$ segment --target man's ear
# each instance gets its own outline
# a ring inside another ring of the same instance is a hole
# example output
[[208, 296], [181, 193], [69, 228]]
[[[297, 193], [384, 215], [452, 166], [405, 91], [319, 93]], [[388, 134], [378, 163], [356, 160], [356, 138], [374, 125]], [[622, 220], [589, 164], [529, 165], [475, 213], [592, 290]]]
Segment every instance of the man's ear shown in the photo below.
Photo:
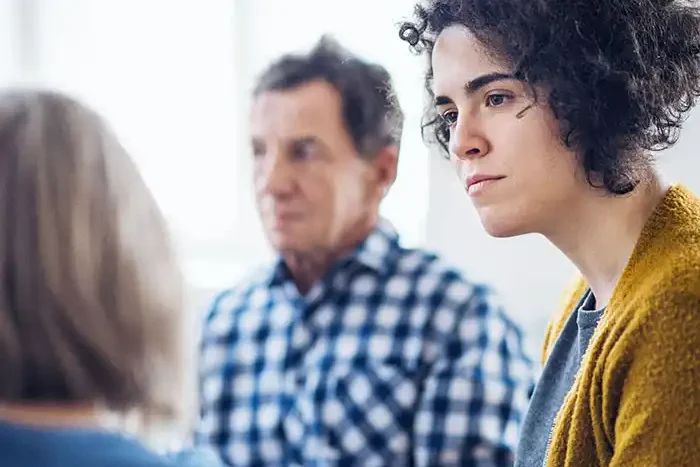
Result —
[[378, 189], [381, 193], [382, 198], [386, 195], [395, 181], [397, 175], [398, 159], [398, 146], [394, 144], [385, 146], [377, 152], [372, 162], [376, 178], [375, 182]]

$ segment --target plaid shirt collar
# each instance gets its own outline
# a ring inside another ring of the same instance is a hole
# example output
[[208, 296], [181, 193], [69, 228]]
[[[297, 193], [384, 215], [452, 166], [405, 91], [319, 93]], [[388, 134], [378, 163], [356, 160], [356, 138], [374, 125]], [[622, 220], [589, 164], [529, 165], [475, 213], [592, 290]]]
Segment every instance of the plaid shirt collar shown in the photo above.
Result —
[[[392, 224], [387, 220], [382, 218], [363, 241], [349, 254], [341, 258], [332, 266], [331, 270], [348, 267], [353, 264], [365, 267], [381, 275], [387, 273], [399, 247], [399, 236]], [[282, 257], [278, 256], [266, 282], [268, 286], [278, 286], [292, 279]]]

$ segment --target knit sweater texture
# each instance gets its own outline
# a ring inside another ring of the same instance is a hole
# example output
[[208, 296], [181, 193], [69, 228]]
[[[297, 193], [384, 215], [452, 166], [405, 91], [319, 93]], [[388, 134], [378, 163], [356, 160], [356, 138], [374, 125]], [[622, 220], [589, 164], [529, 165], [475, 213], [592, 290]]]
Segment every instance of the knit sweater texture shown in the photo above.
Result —
[[[592, 338], [573, 387], [567, 396], [553, 426], [545, 463], [549, 467], [631, 467], [696, 467], [700, 466], [700, 201], [685, 186], [673, 185], [648, 220]], [[565, 297], [562, 309], [549, 324], [545, 338], [543, 360], [547, 358], [568, 317], [589, 286], [579, 277]]]

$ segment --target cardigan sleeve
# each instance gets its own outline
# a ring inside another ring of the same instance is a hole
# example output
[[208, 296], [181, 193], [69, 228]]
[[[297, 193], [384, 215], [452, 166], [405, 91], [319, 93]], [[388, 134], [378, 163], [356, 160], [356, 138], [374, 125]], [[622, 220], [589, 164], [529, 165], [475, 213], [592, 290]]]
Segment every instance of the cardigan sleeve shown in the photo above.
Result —
[[608, 420], [615, 420], [609, 425], [613, 430], [608, 436], [612, 443], [612, 456], [610, 467], [643, 467], [650, 466], [697, 467], [700, 463], [700, 296], [687, 297], [671, 301], [664, 310], [642, 318], [631, 326], [632, 331], [623, 335], [623, 345], [617, 346], [611, 355], [613, 362], [612, 370], [607, 372], [610, 382], [608, 400], [619, 400], [619, 407], [609, 404], [609, 409], [614, 412]]

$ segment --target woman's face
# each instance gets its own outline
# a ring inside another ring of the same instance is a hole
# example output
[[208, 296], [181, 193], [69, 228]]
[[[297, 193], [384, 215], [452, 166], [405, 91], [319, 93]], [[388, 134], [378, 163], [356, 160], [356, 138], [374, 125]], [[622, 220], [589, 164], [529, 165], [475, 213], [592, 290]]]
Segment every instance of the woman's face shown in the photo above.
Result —
[[536, 232], [545, 234], [559, 223], [588, 186], [575, 154], [561, 142], [559, 125], [540, 92], [536, 103], [528, 86], [513, 77], [512, 70], [495, 59], [464, 26], [455, 25], [444, 29], [437, 38], [432, 55], [434, 103], [438, 113], [449, 127], [449, 145], [450, 157], [460, 181], [474, 205], [487, 232], [493, 236], [504, 237]]

